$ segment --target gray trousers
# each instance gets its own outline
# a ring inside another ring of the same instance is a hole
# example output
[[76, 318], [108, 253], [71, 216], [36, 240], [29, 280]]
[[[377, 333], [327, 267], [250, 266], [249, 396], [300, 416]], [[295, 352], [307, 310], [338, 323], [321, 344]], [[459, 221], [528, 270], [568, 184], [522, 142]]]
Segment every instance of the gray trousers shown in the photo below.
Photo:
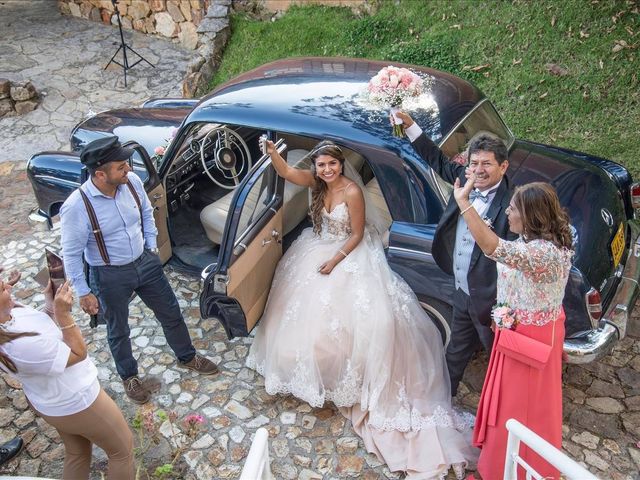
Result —
[[463, 376], [466, 367], [476, 350], [482, 345], [486, 351], [491, 352], [494, 336], [491, 328], [482, 324], [470, 311], [470, 298], [462, 289], [457, 289], [453, 298], [453, 316], [451, 328], [451, 338], [446, 353], [446, 359], [451, 385], [451, 395], [456, 396], [459, 383]]

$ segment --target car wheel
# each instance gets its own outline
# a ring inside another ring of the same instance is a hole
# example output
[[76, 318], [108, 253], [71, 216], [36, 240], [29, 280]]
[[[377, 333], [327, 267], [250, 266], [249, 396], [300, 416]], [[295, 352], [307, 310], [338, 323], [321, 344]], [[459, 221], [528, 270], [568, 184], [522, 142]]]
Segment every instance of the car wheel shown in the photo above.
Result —
[[452, 307], [444, 302], [432, 298], [420, 302], [422, 307], [432, 320], [438, 329], [442, 337], [443, 344], [446, 349], [450, 339], [451, 332], [450, 325], [452, 317]]

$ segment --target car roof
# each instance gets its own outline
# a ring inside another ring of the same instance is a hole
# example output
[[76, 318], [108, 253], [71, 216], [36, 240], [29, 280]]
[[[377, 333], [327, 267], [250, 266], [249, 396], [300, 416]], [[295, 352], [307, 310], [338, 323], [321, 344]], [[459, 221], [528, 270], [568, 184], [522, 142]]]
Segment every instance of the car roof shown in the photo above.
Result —
[[212, 121], [299, 134], [319, 138], [334, 138], [379, 145], [395, 142], [388, 120], [388, 111], [384, 108], [373, 108], [361, 99], [367, 83], [380, 69], [391, 64], [408, 68], [429, 79], [425, 84], [424, 102], [409, 113], [434, 141], [439, 142], [485, 95], [472, 84], [453, 75], [433, 69], [393, 62], [361, 59], [320, 57], [301, 57], [275, 61], [240, 75], [217, 88], [197, 105], [187, 118], [186, 122]]

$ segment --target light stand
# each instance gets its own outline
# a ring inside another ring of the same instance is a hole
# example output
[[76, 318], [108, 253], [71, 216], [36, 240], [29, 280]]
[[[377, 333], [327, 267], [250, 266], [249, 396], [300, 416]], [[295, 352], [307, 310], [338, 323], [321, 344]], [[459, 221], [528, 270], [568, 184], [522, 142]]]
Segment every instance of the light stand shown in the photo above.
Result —
[[[121, 42], [121, 44], [104, 68], [105, 71], [112, 62], [123, 67], [124, 73], [124, 85], [127, 86], [127, 71], [142, 61], [144, 61], [152, 67], [156, 67], [152, 64], [132, 48], [125, 42], [119, 11], [117, 7], [118, 0], [111, 0], [115, 10], [117, 17], [119, 31]], [[127, 50], [139, 57], [138, 60], [130, 64], [127, 55]], [[115, 59], [116, 55], [122, 50], [123, 56], [123, 62], [121, 63]]]

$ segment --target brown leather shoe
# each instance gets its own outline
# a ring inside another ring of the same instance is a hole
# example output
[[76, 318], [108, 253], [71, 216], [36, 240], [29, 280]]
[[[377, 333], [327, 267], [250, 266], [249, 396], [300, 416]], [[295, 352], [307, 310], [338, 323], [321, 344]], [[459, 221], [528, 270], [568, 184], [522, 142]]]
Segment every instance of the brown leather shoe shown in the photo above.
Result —
[[151, 394], [156, 393], [160, 390], [162, 385], [161, 381], [157, 376], [151, 375], [145, 375], [141, 381], [144, 389], [148, 391]]
[[137, 375], [124, 379], [123, 381], [125, 392], [129, 399], [135, 403], [139, 404], [143, 404], [148, 402], [151, 396], [151, 394], [145, 387], [143, 383]]
[[196, 353], [194, 357], [191, 361], [183, 363], [184, 362], [179, 362], [180, 366], [193, 370], [203, 375], [214, 375], [220, 372], [216, 364], [202, 355]]

